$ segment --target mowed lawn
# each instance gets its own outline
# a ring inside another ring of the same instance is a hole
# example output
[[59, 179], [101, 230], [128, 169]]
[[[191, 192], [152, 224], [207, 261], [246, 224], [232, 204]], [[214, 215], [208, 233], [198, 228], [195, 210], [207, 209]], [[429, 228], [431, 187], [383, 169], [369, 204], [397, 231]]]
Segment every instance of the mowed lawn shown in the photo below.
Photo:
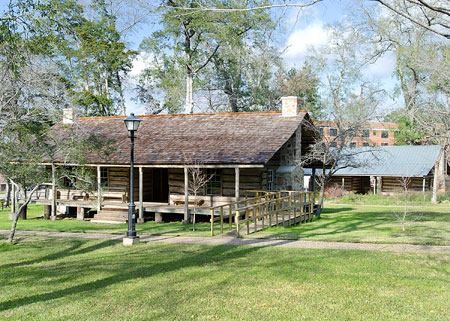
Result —
[[404, 208], [398, 206], [368, 205], [361, 205], [351, 204], [349, 205], [327, 205], [319, 220], [310, 223], [297, 225], [289, 227], [275, 227], [252, 235], [252, 237], [272, 237], [277, 238], [348, 242], [391, 243], [402, 243], [432, 245], [450, 245], [450, 204], [411, 206], [405, 224], [404, 232], [398, 216]]
[[[43, 220], [43, 207], [40, 205], [30, 205], [28, 211], [27, 220], [23, 220], [19, 219], [17, 229], [22, 230], [56, 231], [63, 232], [83, 232], [81, 233], [95, 232], [121, 234], [125, 234], [127, 230], [127, 224], [110, 224], [92, 223], [88, 221], [80, 221], [73, 218], [66, 218], [62, 219], [58, 217], [57, 221]], [[179, 222], [171, 222], [160, 224], [153, 221], [149, 221], [142, 224], [136, 224], [137, 233], [158, 234], [163, 234], [201, 236], [210, 236], [210, 225], [207, 223], [197, 223], [195, 227], [196, 232], [192, 231], [192, 225], [186, 225]], [[2, 212], [0, 209], [0, 229], [5, 230], [10, 229], [11, 225], [9, 218], [10, 210], [5, 208]]]
[[[253, 238], [262, 238], [269, 237], [283, 239], [297, 239], [348, 242], [393, 243], [403, 243], [429, 245], [450, 245], [450, 203], [437, 205], [419, 204], [410, 207], [403, 232], [402, 224], [398, 219], [398, 214], [404, 209], [400, 206], [388, 205], [361, 205], [357, 204], [339, 205], [327, 204], [321, 218], [312, 222], [288, 227], [276, 227], [247, 236]], [[42, 207], [33, 204], [29, 210], [28, 221], [19, 220], [18, 230], [42, 230], [68, 232], [95, 232], [125, 234], [127, 228], [126, 224], [100, 224], [68, 218], [55, 221], [43, 220], [42, 215]], [[196, 232], [192, 231], [192, 225], [184, 225], [180, 222], [158, 223], [152, 221], [137, 225], [137, 233], [200, 236], [210, 236], [210, 223], [196, 223]], [[0, 213], [0, 229], [10, 229], [10, 223], [7, 209]]]
[[449, 300], [450, 296], [449, 278], [450, 272], [449, 255], [406, 254], [360, 251], [291, 249], [272, 247], [260, 248], [250, 247], [144, 244], [128, 248], [114, 241], [92, 241], [73, 239], [21, 238], [14, 246], [0, 240], [0, 320], [315, 320], [450, 320]]

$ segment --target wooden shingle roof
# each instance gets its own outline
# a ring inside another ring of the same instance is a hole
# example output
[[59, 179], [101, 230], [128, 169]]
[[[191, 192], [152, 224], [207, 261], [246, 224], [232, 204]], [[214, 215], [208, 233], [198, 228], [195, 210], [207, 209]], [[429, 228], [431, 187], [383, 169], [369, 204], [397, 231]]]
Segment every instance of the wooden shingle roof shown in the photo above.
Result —
[[[182, 115], [158, 115], [138, 116], [143, 120], [136, 135], [135, 156], [136, 165], [154, 165], [212, 164], [265, 164], [295, 132], [305, 118], [306, 113], [301, 113], [295, 117], [282, 117], [280, 113], [274, 112], [262, 113], [226, 113]], [[108, 157], [94, 153], [87, 155], [87, 162], [91, 164], [128, 164], [130, 151], [128, 134], [123, 123], [124, 117], [89, 117], [79, 118], [75, 124], [83, 131], [93, 133], [113, 141], [113, 150]]]

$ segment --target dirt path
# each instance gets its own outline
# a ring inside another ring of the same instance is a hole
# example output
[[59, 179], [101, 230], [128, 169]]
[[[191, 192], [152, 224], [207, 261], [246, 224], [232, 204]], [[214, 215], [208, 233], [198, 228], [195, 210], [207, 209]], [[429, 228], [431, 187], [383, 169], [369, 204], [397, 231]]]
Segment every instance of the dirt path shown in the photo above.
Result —
[[[168, 236], [161, 235], [159, 236], [146, 235], [144, 234], [140, 236], [141, 242], [184, 244], [195, 244], [216, 246], [219, 245], [231, 245], [236, 246], [241, 245], [265, 247], [267, 246], [302, 249], [320, 249], [353, 250], [378, 251], [402, 253], [435, 253], [450, 254], [450, 246], [435, 246], [423, 245], [401, 244], [385, 244], [363, 243], [334, 242], [318, 241], [294, 240], [256, 239], [238, 239], [230, 236], [206, 237]], [[64, 238], [101, 239], [122, 240], [123, 235], [118, 235], [102, 233], [82, 233], [60, 232], [34, 231], [17, 231], [16, 236], [32, 236]], [[9, 231], [4, 230], [0, 230], [0, 237], [7, 237]]]

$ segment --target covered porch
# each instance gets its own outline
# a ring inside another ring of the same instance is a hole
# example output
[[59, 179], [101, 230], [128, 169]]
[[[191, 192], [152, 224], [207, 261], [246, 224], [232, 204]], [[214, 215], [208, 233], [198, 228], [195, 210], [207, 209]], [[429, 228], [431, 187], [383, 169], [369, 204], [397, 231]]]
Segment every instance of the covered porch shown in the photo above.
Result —
[[[245, 191], [251, 189], [261, 189], [265, 183], [265, 173], [263, 165], [182, 165], [178, 166], [150, 165], [135, 165], [134, 200], [136, 204], [137, 222], [141, 223], [145, 221], [149, 214], [154, 214], [155, 220], [161, 220], [165, 214], [178, 214], [187, 222], [194, 207], [197, 215], [210, 215], [209, 208], [238, 201]], [[76, 213], [76, 217], [81, 220], [87, 219], [87, 212], [95, 212], [92, 222], [99, 222], [122, 223], [128, 220], [128, 209], [130, 181], [129, 165], [88, 165], [95, 177], [96, 185], [91, 191], [84, 191], [68, 184], [62, 187], [56, 173], [59, 166], [67, 166], [62, 164], [52, 166], [53, 180], [52, 184], [44, 185], [37, 191], [35, 202], [44, 205], [44, 216], [55, 219], [58, 214]], [[193, 195], [191, 171], [193, 168], [202, 170], [210, 178], [201, 191]]]

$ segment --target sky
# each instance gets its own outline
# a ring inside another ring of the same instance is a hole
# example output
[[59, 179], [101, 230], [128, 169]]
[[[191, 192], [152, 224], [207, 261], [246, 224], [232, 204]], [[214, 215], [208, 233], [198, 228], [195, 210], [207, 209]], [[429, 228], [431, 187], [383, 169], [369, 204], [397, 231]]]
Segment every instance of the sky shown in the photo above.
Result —
[[[288, 67], [297, 67], [301, 66], [307, 55], [311, 53], [313, 48], [317, 49], [328, 44], [332, 40], [328, 26], [338, 23], [346, 23], [349, 19], [348, 15], [361, 0], [325, 0], [305, 9], [291, 8], [284, 8], [272, 9], [273, 16], [277, 19], [282, 15], [282, 20], [278, 20], [280, 27], [277, 42], [279, 49], [283, 51], [283, 59]], [[122, 4], [118, 11], [135, 16], [139, 20], [142, 16], [146, 19], [124, 32], [124, 39], [129, 47], [138, 50], [140, 42], [153, 31], [157, 26], [155, 17], [143, 14], [129, 5], [128, 1], [143, 1], [141, 0], [128, 0], [117, 2]], [[397, 83], [394, 76], [395, 58], [391, 55], [385, 55], [374, 64], [367, 67], [363, 72], [369, 79], [377, 82], [380, 87], [392, 92]], [[145, 54], [139, 54], [134, 61], [126, 94], [126, 102], [128, 111], [140, 114], [144, 112], [144, 107], [135, 102], [131, 98], [134, 94], [132, 88], [140, 73], [151, 61], [151, 57]], [[383, 110], [389, 110], [395, 108], [400, 102], [387, 98], [383, 103]], [[9, 0], [0, 0], [0, 12], [5, 9]], [[119, 28], [125, 28], [125, 24], [119, 14]], [[149, 4], [157, 0], [148, 0]], [[84, 3], [90, 0], [79, 0]]]

